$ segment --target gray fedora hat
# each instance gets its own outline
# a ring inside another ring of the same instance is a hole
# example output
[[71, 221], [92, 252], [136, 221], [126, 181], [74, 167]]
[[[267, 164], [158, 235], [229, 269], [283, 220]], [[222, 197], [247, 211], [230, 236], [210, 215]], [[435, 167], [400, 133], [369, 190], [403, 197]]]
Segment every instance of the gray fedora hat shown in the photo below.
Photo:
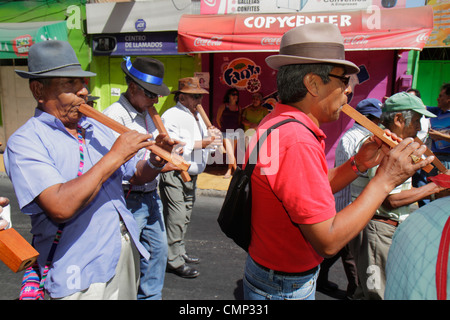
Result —
[[94, 73], [82, 70], [81, 65], [78, 60], [74, 51], [69, 42], [56, 40], [51, 40], [34, 43], [30, 48], [28, 56], [28, 71], [16, 70], [14, 71], [23, 78], [37, 78], [60, 77], [91, 77], [97, 75]]
[[162, 96], [166, 96], [170, 94], [169, 88], [163, 83], [164, 73], [164, 64], [159, 60], [147, 57], [137, 57], [132, 63], [129, 57], [126, 57], [124, 61], [120, 64], [123, 72], [130, 77], [140, 86], [148, 91]]
[[354, 74], [359, 72], [359, 68], [352, 62], [345, 60], [345, 53], [343, 39], [339, 29], [336, 25], [328, 23], [311, 23], [294, 28], [286, 32], [281, 39], [280, 50], [278, 55], [273, 55], [266, 58], [266, 63], [272, 68], [277, 70], [280, 66], [295, 64], [308, 64], [325, 63], [338, 65], [344, 67], [347, 74]]

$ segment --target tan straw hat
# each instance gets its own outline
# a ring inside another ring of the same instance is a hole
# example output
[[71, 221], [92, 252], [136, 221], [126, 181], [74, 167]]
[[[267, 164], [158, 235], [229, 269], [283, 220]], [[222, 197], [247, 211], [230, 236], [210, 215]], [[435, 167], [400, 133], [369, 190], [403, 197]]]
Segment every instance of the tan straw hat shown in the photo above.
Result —
[[272, 68], [277, 70], [281, 66], [293, 64], [309, 64], [324, 63], [340, 65], [345, 68], [347, 74], [354, 74], [359, 72], [359, 68], [352, 62], [345, 60], [345, 53], [343, 39], [339, 29], [336, 25], [328, 23], [311, 23], [294, 28], [286, 32], [283, 36], [281, 40], [280, 50], [278, 55], [273, 55], [266, 58], [266, 63]]
[[199, 78], [195, 77], [189, 77], [185, 78], [179, 79], [178, 86], [178, 90], [173, 91], [170, 93], [183, 92], [181, 93], [196, 94], [208, 94], [210, 93], [206, 90], [200, 87], [199, 80]]

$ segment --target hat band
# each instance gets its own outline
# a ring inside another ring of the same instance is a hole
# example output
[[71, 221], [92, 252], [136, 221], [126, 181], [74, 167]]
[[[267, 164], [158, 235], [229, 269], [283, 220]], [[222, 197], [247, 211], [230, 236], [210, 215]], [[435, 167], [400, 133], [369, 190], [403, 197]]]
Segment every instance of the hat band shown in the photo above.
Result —
[[144, 81], [144, 82], [156, 85], [161, 85], [163, 82], [163, 78], [158, 77], [144, 73], [138, 70], [133, 67], [129, 56], [125, 58], [126, 62], [126, 66], [129, 72], [138, 79]]
[[283, 47], [279, 50], [281, 55], [287, 55], [303, 57], [307, 58], [320, 59], [332, 59], [345, 60], [345, 52], [343, 44], [331, 43], [300, 43], [298, 44], [294, 44]]

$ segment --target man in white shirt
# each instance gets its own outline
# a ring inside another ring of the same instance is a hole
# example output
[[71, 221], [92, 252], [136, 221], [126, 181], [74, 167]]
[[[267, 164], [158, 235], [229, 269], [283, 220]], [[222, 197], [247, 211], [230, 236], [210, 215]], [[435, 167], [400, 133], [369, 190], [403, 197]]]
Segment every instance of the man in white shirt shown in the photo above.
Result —
[[198, 78], [190, 77], [179, 80], [178, 90], [174, 90], [176, 105], [165, 112], [161, 118], [170, 137], [183, 142], [183, 156], [190, 164], [188, 171], [192, 181], [183, 181], [180, 171], [176, 170], [160, 174], [160, 194], [163, 205], [164, 217], [167, 230], [168, 250], [168, 269], [181, 277], [188, 278], [196, 278], [199, 274], [198, 270], [189, 265], [199, 263], [199, 259], [187, 255], [185, 247], [184, 239], [194, 204], [197, 175], [203, 172], [206, 166], [210, 149], [206, 149], [220, 132], [214, 127], [207, 128], [197, 110], [197, 105], [201, 103], [204, 94], [208, 94], [208, 91], [200, 87]]

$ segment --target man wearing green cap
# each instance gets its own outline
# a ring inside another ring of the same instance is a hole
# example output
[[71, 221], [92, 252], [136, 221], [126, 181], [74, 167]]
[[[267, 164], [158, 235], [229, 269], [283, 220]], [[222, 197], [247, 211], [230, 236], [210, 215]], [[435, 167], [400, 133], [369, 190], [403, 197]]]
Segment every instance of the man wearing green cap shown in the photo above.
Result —
[[[392, 242], [392, 237], [398, 225], [408, 217], [410, 212], [410, 204], [444, 190], [433, 182], [418, 188], [413, 188], [409, 177], [403, 184], [396, 187], [388, 196], [383, 203], [377, 210], [369, 223], [357, 237], [351, 241], [350, 246], [354, 254], [360, 283], [355, 294], [355, 298], [368, 299], [383, 299], [385, 286], [385, 265], [389, 249]], [[420, 120], [423, 115], [431, 118], [436, 116], [426, 109], [421, 99], [409, 93], [401, 92], [394, 95], [387, 99], [382, 109], [381, 124], [401, 138], [415, 137], [417, 133], [421, 129]], [[374, 178], [378, 166], [368, 170], [369, 179]]]

